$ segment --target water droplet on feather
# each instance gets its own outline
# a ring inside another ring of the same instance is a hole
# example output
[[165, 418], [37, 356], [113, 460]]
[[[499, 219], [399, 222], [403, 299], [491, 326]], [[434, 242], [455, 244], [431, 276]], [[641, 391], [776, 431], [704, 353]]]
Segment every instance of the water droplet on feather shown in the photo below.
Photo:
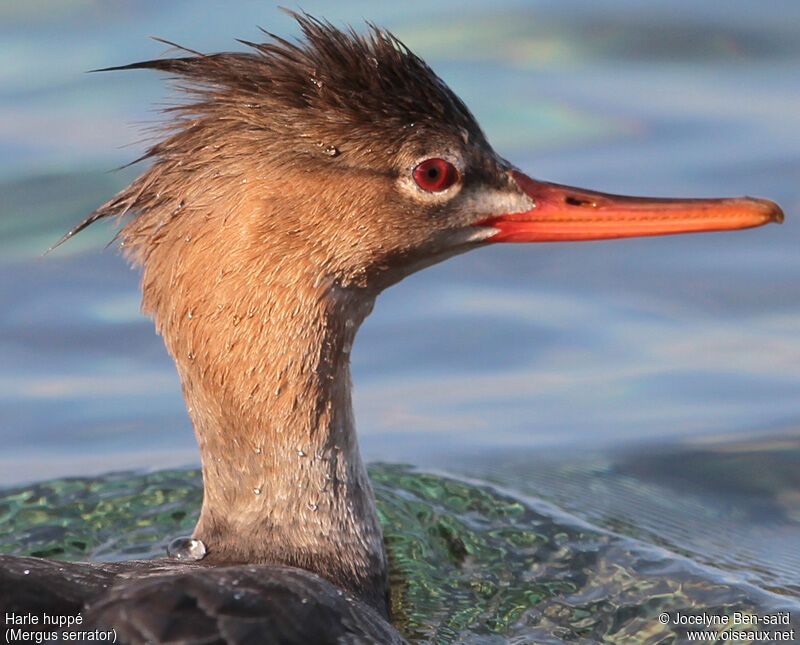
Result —
[[184, 561], [198, 561], [202, 559], [206, 556], [207, 552], [206, 546], [202, 541], [192, 537], [178, 537], [171, 541], [167, 548], [167, 555], [172, 559]]

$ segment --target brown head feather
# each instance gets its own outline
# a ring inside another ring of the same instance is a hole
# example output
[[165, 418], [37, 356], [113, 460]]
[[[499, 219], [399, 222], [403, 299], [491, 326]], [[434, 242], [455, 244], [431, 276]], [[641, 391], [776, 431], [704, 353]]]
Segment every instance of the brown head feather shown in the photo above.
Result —
[[[174, 208], [159, 197], [159, 179], [214, 142], [248, 139], [252, 143], [261, 143], [261, 154], [269, 153], [275, 142], [277, 153], [315, 154], [324, 142], [320, 138], [347, 142], [346, 146], [337, 146], [337, 153], [350, 153], [379, 144], [392, 150], [407, 134], [407, 128], [446, 127], [452, 132], [466, 131], [473, 141], [486, 142], [482, 131], [464, 103], [444, 84], [426, 64], [391, 33], [370, 24], [367, 34], [339, 30], [328, 22], [290, 11], [301, 27], [305, 40], [295, 44], [265, 31], [270, 40], [262, 44], [239, 40], [256, 52], [225, 53], [143, 61], [94, 71], [149, 69], [167, 72], [187, 82], [178, 86], [195, 100], [164, 110], [175, 117], [163, 126], [166, 136], [133, 162], [151, 159], [156, 163], [130, 186], [87, 216], [51, 248], [59, 245], [94, 222], [104, 217], [160, 211]], [[194, 51], [167, 41], [156, 39], [188, 52]], [[120, 236], [127, 242], [124, 229]]]

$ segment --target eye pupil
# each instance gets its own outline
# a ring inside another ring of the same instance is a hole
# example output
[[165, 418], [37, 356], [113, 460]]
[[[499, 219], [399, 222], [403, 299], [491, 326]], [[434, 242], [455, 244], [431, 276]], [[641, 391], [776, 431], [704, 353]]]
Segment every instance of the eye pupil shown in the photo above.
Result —
[[457, 170], [454, 165], [443, 159], [439, 158], [432, 158], [424, 161], [414, 168], [413, 176], [417, 184], [424, 190], [431, 192], [439, 192], [445, 190], [457, 182], [460, 178]]

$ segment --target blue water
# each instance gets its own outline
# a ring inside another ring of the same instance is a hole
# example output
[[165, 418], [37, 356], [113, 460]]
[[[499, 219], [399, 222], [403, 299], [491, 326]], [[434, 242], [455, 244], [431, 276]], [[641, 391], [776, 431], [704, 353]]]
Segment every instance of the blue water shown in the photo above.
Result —
[[[369, 19], [389, 28], [432, 65], [473, 110], [498, 152], [535, 177], [612, 192], [674, 196], [757, 195], [777, 200], [787, 213], [787, 223], [744, 232], [576, 244], [495, 245], [428, 269], [384, 293], [361, 331], [352, 355], [359, 434], [366, 458], [469, 473], [557, 503], [582, 518], [656, 542], [768, 588], [771, 579], [784, 593], [800, 591], [800, 390], [800, 3], [725, 2], [496, 2], [337, 3], [303, 2], [303, 8], [342, 24]], [[133, 178], [137, 169], [108, 174], [143, 151], [143, 126], [158, 118], [153, 106], [169, 97], [159, 76], [145, 71], [86, 75], [86, 70], [159, 56], [166, 46], [144, 38], [153, 34], [205, 52], [241, 48], [233, 38], [259, 39], [257, 24], [285, 36], [297, 33], [288, 17], [264, 2], [194, 3], [186, 1], [125, 3], [55, 0], [0, 5], [0, 367], [0, 485], [134, 468], [196, 465], [198, 458], [176, 373], [150, 323], [138, 313], [137, 275], [106, 245], [114, 228], [100, 223], [42, 259], [41, 253], [80, 218]], [[692, 522], [705, 512], [724, 535], [735, 527], [736, 539], [709, 539], [708, 529]]]

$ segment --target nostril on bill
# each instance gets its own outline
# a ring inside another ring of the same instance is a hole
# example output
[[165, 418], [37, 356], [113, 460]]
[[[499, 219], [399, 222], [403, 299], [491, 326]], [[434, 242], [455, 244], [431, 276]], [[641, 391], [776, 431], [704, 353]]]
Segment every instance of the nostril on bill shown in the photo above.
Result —
[[573, 206], [590, 207], [596, 207], [596, 203], [590, 200], [582, 199], [572, 196], [566, 196], [564, 200], [566, 204]]

